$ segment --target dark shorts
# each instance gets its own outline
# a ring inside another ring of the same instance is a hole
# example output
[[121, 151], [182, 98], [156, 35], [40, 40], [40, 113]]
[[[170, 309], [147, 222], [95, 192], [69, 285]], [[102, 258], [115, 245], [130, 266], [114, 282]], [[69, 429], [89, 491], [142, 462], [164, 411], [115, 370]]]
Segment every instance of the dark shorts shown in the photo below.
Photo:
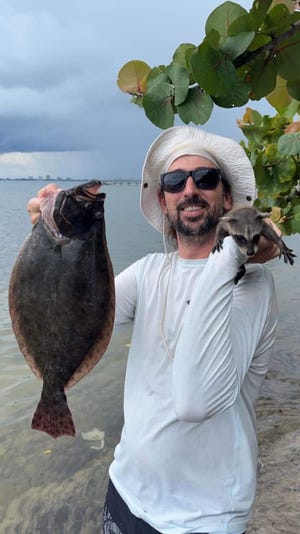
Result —
[[[108, 489], [103, 514], [103, 534], [161, 534], [143, 520], [133, 515], [126, 504], [118, 493], [111, 481], [109, 481]], [[206, 533], [198, 533], [201, 534], [208, 534]]]
[[108, 489], [103, 514], [103, 534], [159, 534], [158, 531], [153, 528], [141, 519], [133, 515], [126, 504], [118, 493], [112, 482], [109, 481]]

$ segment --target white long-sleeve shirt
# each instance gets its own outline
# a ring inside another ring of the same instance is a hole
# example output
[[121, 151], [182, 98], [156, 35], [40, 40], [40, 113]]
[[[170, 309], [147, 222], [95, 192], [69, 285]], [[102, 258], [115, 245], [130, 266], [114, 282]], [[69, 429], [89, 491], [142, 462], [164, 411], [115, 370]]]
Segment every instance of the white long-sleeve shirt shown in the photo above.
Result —
[[171, 267], [165, 254], [150, 254], [121, 273], [116, 280], [117, 309], [116, 323], [134, 322], [125, 381], [124, 404], [124, 425], [110, 470], [110, 476], [116, 488], [133, 513], [164, 534], [184, 534], [196, 532], [207, 532], [215, 534], [238, 534], [246, 530], [255, 494], [257, 447], [254, 405], [259, 393], [270, 359], [277, 321], [277, 310], [272, 277], [263, 265], [248, 265], [246, 274], [236, 286], [233, 281], [239, 267], [245, 259], [231, 238], [226, 238], [221, 252], [210, 255], [207, 260], [184, 260], [174, 253], [170, 256]]

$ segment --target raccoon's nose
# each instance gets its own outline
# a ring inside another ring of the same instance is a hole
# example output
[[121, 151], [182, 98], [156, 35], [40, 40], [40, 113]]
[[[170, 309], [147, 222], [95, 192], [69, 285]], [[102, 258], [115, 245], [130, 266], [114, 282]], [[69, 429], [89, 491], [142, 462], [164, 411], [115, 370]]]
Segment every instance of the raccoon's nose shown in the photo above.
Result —
[[247, 249], [247, 256], [250, 257], [255, 255], [255, 253], [254, 249]]

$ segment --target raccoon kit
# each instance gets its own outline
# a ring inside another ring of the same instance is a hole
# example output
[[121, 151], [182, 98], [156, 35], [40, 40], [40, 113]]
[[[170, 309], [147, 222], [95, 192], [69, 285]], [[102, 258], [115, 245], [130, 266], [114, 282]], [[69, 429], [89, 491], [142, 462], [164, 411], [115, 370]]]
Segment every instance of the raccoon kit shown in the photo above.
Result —
[[[293, 264], [295, 255], [292, 250], [288, 248], [282, 239], [276, 233], [273, 229], [264, 219], [268, 217], [268, 213], [262, 213], [258, 211], [253, 207], [236, 207], [231, 210], [220, 219], [217, 227], [215, 244], [211, 252], [220, 251], [223, 245], [223, 241], [226, 236], [232, 236], [237, 245], [244, 254], [249, 258], [255, 255], [258, 249], [260, 237], [263, 236], [267, 239], [274, 242], [280, 249], [279, 259], [283, 255], [285, 263]], [[234, 280], [235, 285], [240, 280], [245, 273], [245, 266], [242, 264]]]

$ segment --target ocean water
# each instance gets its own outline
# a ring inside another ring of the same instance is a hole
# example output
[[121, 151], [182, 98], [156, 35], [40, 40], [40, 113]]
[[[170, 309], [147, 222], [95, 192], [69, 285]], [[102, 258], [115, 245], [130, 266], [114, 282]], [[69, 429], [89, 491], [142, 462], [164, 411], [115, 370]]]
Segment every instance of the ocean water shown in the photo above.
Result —
[[[91, 534], [101, 532], [101, 516], [107, 481], [107, 470], [120, 434], [123, 416], [122, 409], [123, 382], [131, 330], [126, 326], [115, 330], [107, 353], [94, 370], [67, 394], [77, 431], [76, 439], [62, 438], [54, 440], [45, 434], [30, 430], [30, 422], [41, 391], [41, 383], [34, 377], [19, 350], [11, 328], [7, 299], [7, 292], [10, 273], [20, 247], [31, 227], [25, 207], [27, 202], [44, 183], [31, 181], [0, 181], [0, 240], [1, 244], [0, 265], [0, 534], [27, 534], [46, 533], [67, 534]], [[300, 343], [299, 321], [300, 317], [300, 236], [294, 236], [285, 240], [299, 254], [292, 268], [277, 259], [270, 263], [277, 289], [280, 314], [278, 332], [273, 361], [257, 409], [261, 456], [257, 515], [249, 533], [270, 534], [280, 532], [296, 534], [300, 520], [298, 511], [300, 459], [296, 452], [300, 444], [300, 404], [299, 393], [300, 371], [299, 351]], [[105, 206], [108, 245], [116, 274], [146, 253], [163, 250], [161, 237], [142, 217], [139, 210], [139, 185], [133, 182], [102, 186], [107, 196]], [[270, 502], [274, 502], [272, 520], [284, 517], [282, 530], [273, 527], [269, 518], [264, 527]], [[64, 182], [63, 187], [72, 187], [79, 182]]]

